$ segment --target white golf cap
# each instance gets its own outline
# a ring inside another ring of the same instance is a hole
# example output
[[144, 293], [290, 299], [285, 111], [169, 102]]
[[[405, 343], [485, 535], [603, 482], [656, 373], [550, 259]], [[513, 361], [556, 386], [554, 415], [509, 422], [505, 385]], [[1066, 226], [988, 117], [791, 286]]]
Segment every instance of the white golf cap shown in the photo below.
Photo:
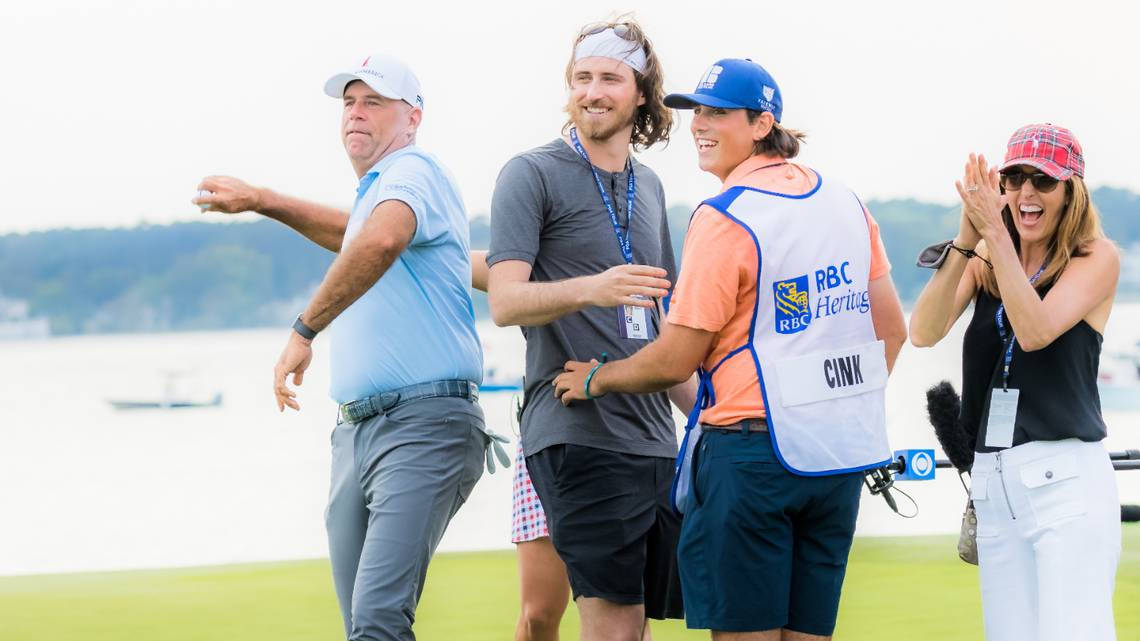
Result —
[[381, 54], [374, 54], [367, 57], [351, 71], [339, 73], [333, 76], [326, 82], [324, 90], [327, 95], [339, 99], [343, 97], [346, 86], [353, 81], [361, 80], [379, 94], [387, 98], [403, 100], [412, 106], [422, 109], [424, 105], [420, 83], [410, 67], [402, 61], [393, 57]]

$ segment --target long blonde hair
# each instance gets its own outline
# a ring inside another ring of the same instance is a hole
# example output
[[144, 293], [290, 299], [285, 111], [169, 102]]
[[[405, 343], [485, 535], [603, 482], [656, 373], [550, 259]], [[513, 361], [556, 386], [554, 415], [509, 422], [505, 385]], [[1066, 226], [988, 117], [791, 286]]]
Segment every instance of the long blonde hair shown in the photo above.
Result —
[[[1080, 257], [1088, 254], [1088, 246], [1092, 241], [1105, 237], [1101, 224], [1098, 211], [1092, 201], [1086, 185], [1078, 175], [1061, 182], [1066, 190], [1067, 203], [1047, 248], [1043, 273], [1034, 286], [1039, 291], [1055, 282], [1073, 257]], [[1008, 205], [1002, 211], [1002, 219], [1016, 250], [1020, 256], [1020, 237], [1014, 224], [1011, 211]], [[981, 285], [990, 296], [1000, 298], [996, 277], [991, 269], [984, 269], [981, 274]]]

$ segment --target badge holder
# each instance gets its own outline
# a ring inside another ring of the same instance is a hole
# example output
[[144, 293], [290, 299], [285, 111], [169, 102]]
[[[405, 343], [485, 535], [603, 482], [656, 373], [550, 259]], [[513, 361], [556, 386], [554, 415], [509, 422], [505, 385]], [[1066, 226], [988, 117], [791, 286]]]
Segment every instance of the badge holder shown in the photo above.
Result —
[[623, 338], [639, 340], [651, 340], [655, 337], [650, 315], [647, 308], [630, 305], [622, 305], [617, 308], [619, 335]]
[[1012, 447], [1016, 418], [1019, 389], [993, 388], [991, 395], [985, 445], [992, 448], [1007, 448]]

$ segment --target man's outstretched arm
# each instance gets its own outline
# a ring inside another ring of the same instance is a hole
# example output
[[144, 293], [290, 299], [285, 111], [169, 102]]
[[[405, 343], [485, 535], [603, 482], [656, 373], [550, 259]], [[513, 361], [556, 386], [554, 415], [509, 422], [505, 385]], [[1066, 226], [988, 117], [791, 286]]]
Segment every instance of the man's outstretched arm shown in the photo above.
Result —
[[209, 176], [202, 180], [197, 189], [212, 192], [193, 199], [193, 203], [203, 208], [203, 212], [217, 212], [229, 214], [252, 211], [285, 224], [320, 246], [333, 252], [339, 252], [349, 217], [348, 212], [332, 207], [277, 193], [267, 188], [252, 186], [239, 179], [228, 176]]
[[[334, 261], [310, 302], [301, 316], [301, 321], [311, 329], [318, 332], [324, 329], [341, 313], [377, 282], [410, 243], [416, 231], [416, 218], [411, 208], [400, 200], [386, 200], [379, 204], [349, 245]], [[286, 386], [286, 376], [294, 374], [294, 384], [299, 385], [312, 357], [311, 341], [302, 337], [296, 332], [290, 332], [290, 338], [274, 370], [274, 390], [279, 410], [287, 406], [295, 410], [299, 409], [294, 392]]]

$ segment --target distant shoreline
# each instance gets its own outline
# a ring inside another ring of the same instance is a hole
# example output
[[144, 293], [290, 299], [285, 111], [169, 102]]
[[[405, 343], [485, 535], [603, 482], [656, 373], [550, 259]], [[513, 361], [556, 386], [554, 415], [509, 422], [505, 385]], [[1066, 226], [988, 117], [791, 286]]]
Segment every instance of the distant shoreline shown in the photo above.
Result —
[[[0, 235], [0, 322], [48, 323], [51, 335], [117, 334], [286, 326], [303, 308], [336, 256], [273, 220], [227, 223], [191, 222], [112, 229], [67, 229], [21, 234]], [[868, 202], [892, 267], [891, 276], [902, 302], [912, 304], [930, 278], [930, 271], [915, 267], [915, 258], [925, 246], [955, 236], [960, 215], [958, 207], [907, 199]], [[1103, 186], [1093, 192], [1106, 234], [1121, 247], [1120, 301], [1140, 300], [1140, 194]], [[678, 266], [692, 207], [676, 203], [667, 209], [669, 237]], [[490, 218], [480, 216], [469, 219], [469, 247], [486, 250], [491, 240]], [[485, 295], [473, 291], [472, 302], [480, 321], [489, 314]], [[8, 333], [42, 332], [42, 328], [28, 326]]]
[[[6, 336], [0, 331], [0, 344], [20, 342], [47, 341], [85, 337], [103, 337], [196, 334], [223, 333], [279, 329], [283, 331], [288, 329], [288, 323], [269, 323], [245, 326], [193, 329], [195, 328], [184, 328], [160, 330], [136, 330], [90, 332], [63, 334], [51, 334], [44, 336]], [[1127, 305], [1140, 303], [1140, 293], [1129, 293], [1117, 298], [1113, 305]], [[493, 322], [489, 314], [476, 314], [476, 323], [484, 324]], [[904, 312], [908, 317], [913, 305], [913, 301], [904, 301]]]

